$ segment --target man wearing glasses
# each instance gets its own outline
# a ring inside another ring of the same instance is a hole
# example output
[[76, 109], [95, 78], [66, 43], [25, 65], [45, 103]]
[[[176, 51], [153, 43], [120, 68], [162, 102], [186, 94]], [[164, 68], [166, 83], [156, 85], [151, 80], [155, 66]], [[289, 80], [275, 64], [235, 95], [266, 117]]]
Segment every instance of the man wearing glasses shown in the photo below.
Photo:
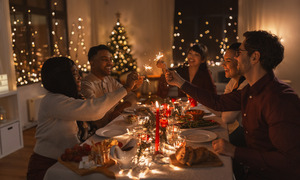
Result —
[[271, 34], [265, 31], [249, 31], [244, 33], [245, 39], [239, 48], [237, 53], [238, 69], [248, 82], [249, 84], [242, 89], [234, 92], [222, 95], [217, 95], [196, 87], [185, 81], [175, 72], [170, 71], [166, 73], [166, 79], [169, 84], [178, 86], [184, 91], [202, 104], [218, 111], [232, 111], [241, 110], [243, 118], [242, 122], [244, 130], [247, 147], [237, 147], [223, 139], [219, 139], [212, 142], [212, 146], [215, 151], [220, 154], [232, 157], [234, 162], [242, 165], [244, 169], [244, 176], [237, 178], [244, 179], [300, 179], [300, 101], [298, 96], [293, 89], [276, 78], [272, 70], [283, 60], [284, 49], [277, 36]]

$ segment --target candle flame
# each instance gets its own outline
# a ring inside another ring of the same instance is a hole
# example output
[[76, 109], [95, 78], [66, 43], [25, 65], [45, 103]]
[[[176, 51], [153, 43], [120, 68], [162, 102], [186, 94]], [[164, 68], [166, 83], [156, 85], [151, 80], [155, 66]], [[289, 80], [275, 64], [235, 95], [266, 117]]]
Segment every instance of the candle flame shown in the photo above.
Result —
[[156, 108], [159, 108], [159, 104], [157, 100], [156, 102], [155, 105], [156, 103]]

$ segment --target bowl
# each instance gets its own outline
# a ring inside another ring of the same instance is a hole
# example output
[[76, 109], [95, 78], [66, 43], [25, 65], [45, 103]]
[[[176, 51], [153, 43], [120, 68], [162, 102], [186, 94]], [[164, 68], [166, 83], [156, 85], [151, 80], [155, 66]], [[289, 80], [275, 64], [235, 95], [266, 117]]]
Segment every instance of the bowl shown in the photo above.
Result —
[[188, 110], [184, 113], [187, 114], [189, 114], [193, 116], [193, 120], [197, 120], [202, 119], [204, 115], [204, 111], [202, 110]]

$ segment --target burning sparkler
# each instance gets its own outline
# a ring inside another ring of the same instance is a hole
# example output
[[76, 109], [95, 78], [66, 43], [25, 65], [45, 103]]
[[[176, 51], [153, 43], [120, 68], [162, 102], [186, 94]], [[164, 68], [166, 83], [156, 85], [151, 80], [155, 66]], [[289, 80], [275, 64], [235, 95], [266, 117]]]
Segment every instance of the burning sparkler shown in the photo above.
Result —
[[[152, 64], [154, 63], [152, 62], [156, 62], [161, 59], [164, 55], [163, 55], [160, 51], [158, 55], [156, 55], [156, 58], [152, 61], [149, 60], [150, 62], [149, 66], [148, 64], [143, 65], [143, 68], [144, 66], [142, 73], [141, 71], [142, 76], [143, 74], [147, 74], [149, 72], [153, 70]], [[150, 84], [150, 80], [148, 79], [146, 75], [143, 76], [145, 76], [144, 81], [145, 81], [149, 84]]]

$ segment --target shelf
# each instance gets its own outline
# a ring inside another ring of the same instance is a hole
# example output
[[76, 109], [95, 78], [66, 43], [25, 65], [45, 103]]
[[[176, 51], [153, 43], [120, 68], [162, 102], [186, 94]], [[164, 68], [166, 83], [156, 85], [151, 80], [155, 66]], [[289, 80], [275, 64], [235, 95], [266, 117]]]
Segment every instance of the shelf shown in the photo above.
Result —
[[18, 119], [8, 119], [10, 120], [6, 120], [5, 122], [1, 122], [0, 120], [0, 128], [4, 127], [19, 121]]
[[17, 95], [17, 91], [7, 91], [5, 92], [0, 92], [0, 98], [6, 97], [14, 95]]

